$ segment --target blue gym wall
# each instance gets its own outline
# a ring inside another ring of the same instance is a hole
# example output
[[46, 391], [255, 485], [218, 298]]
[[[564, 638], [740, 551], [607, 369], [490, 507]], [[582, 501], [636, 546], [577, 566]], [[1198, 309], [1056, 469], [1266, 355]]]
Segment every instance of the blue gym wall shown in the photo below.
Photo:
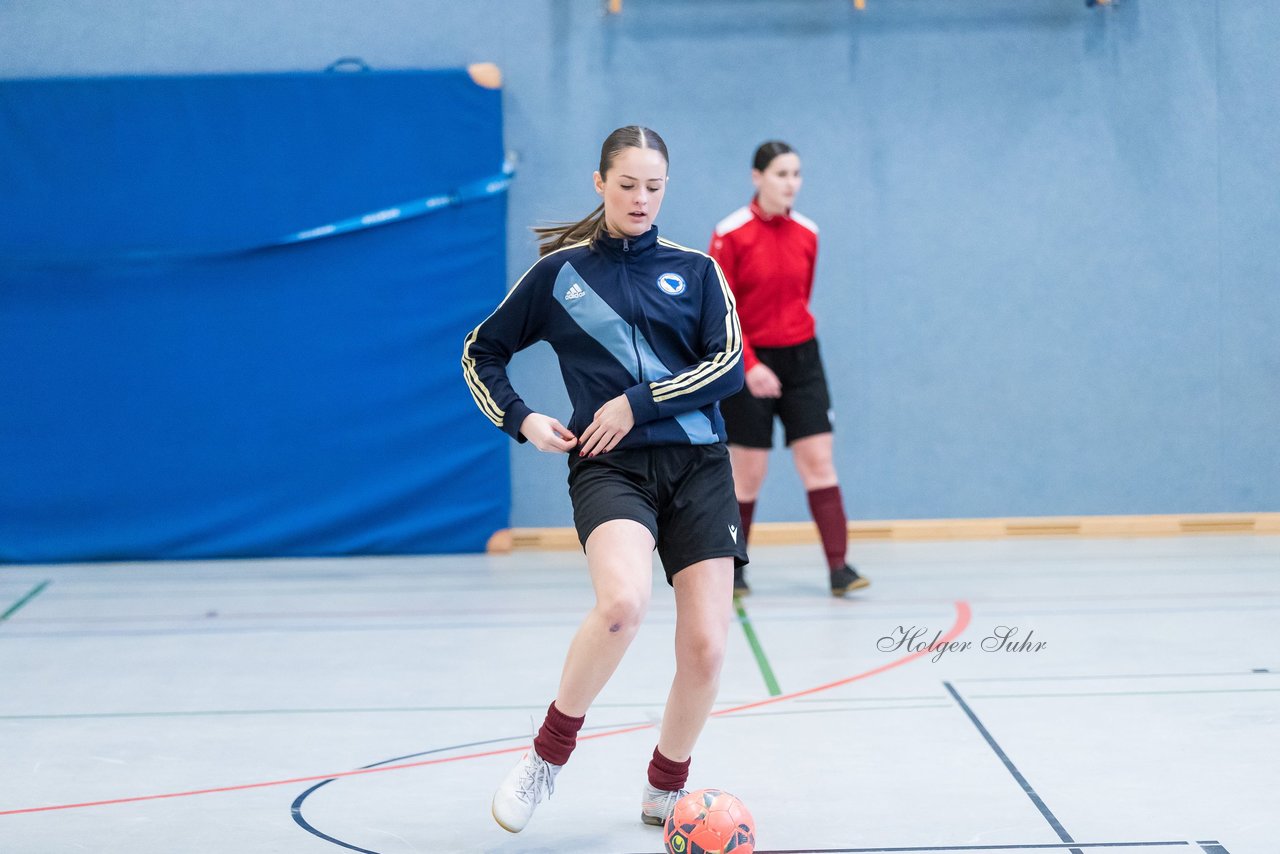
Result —
[[[749, 198], [747, 166], [754, 145], [769, 136], [790, 140], [804, 156], [806, 180], [799, 207], [823, 227], [815, 306], [837, 407], [837, 461], [852, 518], [1280, 511], [1280, 98], [1280, 7], [1272, 0], [1124, 0], [1115, 8], [1086, 10], [1083, 0], [871, 0], [860, 14], [845, 0], [626, 0], [622, 17], [607, 17], [595, 0], [387, 0], [383, 2], [232, 0], [207, 5], [51, 0], [0, 5], [0, 77], [319, 70], [339, 56], [357, 55], [376, 68], [432, 68], [494, 60], [504, 72], [507, 143], [521, 158], [509, 205], [509, 280], [536, 258], [527, 224], [579, 216], [596, 204], [589, 180], [602, 137], [617, 124], [640, 122], [661, 130], [672, 149], [672, 181], [660, 225], [675, 240], [704, 248], [714, 222]], [[563, 459], [513, 447], [513, 525], [569, 525]], [[539, 346], [515, 363], [513, 378], [531, 404], [568, 416], [551, 352]], [[757, 516], [763, 521], [807, 519], [803, 495], [786, 457], [779, 452]], [[477, 411], [459, 430], [493, 429]], [[495, 304], [507, 283], [492, 283]]]

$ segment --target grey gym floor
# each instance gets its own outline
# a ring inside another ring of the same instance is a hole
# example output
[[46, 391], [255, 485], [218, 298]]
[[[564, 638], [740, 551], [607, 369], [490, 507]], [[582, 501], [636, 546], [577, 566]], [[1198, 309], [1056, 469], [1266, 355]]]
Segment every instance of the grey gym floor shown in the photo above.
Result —
[[[0, 567], [0, 851], [11, 854], [76, 852], [658, 852], [662, 834], [638, 822], [638, 800], [672, 668], [673, 600], [657, 572], [652, 610], [626, 660], [588, 717], [586, 738], [525, 833], [508, 835], [488, 815], [491, 790], [525, 747], [556, 687], [564, 650], [591, 598], [582, 555], [568, 552], [468, 556]], [[1280, 537], [1188, 536], [1178, 538], [852, 544], [854, 558], [874, 586], [842, 602], [825, 595], [818, 546], [756, 547], [749, 575], [755, 588], [731, 634], [717, 710], [695, 752], [690, 784], [734, 791], [755, 813], [759, 851], [884, 852], [1003, 851], [1273, 854], [1280, 848]], [[922, 644], [955, 632], [958, 646], [936, 655], [888, 648], [913, 628]], [[1026, 649], [982, 650], [1001, 627], [1015, 628]]]

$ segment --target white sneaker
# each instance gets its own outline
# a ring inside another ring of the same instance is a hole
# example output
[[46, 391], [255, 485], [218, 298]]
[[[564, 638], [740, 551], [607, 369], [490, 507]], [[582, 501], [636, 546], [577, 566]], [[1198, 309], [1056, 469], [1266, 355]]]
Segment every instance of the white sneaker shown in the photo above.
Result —
[[642, 822], [649, 825], [660, 826], [664, 825], [678, 801], [689, 792], [685, 789], [671, 791], [658, 789], [646, 783], [642, 799]]
[[509, 832], [517, 833], [524, 829], [538, 804], [553, 792], [555, 777], [563, 766], [553, 765], [545, 761], [531, 748], [505, 777], [494, 795], [491, 811], [497, 823]]

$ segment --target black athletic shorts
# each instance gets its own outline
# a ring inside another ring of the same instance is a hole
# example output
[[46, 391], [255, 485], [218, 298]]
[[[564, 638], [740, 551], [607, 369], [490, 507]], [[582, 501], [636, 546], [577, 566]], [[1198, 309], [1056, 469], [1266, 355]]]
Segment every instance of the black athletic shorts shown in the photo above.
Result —
[[576, 530], [584, 548], [589, 535], [603, 522], [626, 518], [643, 524], [653, 534], [669, 585], [677, 572], [694, 563], [716, 557], [734, 557], [736, 567], [747, 564], [746, 546], [740, 533], [741, 524], [727, 447], [720, 443], [709, 445], [666, 445], [610, 451], [587, 459], [571, 452], [568, 480]]
[[799, 439], [832, 431], [830, 396], [817, 340], [812, 340], [790, 347], [754, 349], [758, 359], [778, 375], [782, 389], [780, 398], [756, 398], [745, 385], [738, 393], [721, 401], [720, 406], [730, 444], [763, 449], [771, 448], [774, 417], [781, 418], [785, 431], [785, 443], [789, 445]]

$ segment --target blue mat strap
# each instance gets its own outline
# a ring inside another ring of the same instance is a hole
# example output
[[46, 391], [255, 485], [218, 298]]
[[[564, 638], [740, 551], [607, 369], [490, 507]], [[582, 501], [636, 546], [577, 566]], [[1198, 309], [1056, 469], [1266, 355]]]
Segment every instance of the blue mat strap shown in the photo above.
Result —
[[514, 165], [509, 160], [504, 163], [501, 173], [468, 183], [451, 192], [418, 199], [388, 208], [298, 232], [258, 248], [287, 245], [353, 232], [424, 215], [452, 206], [500, 194], [508, 189], [514, 177]]

